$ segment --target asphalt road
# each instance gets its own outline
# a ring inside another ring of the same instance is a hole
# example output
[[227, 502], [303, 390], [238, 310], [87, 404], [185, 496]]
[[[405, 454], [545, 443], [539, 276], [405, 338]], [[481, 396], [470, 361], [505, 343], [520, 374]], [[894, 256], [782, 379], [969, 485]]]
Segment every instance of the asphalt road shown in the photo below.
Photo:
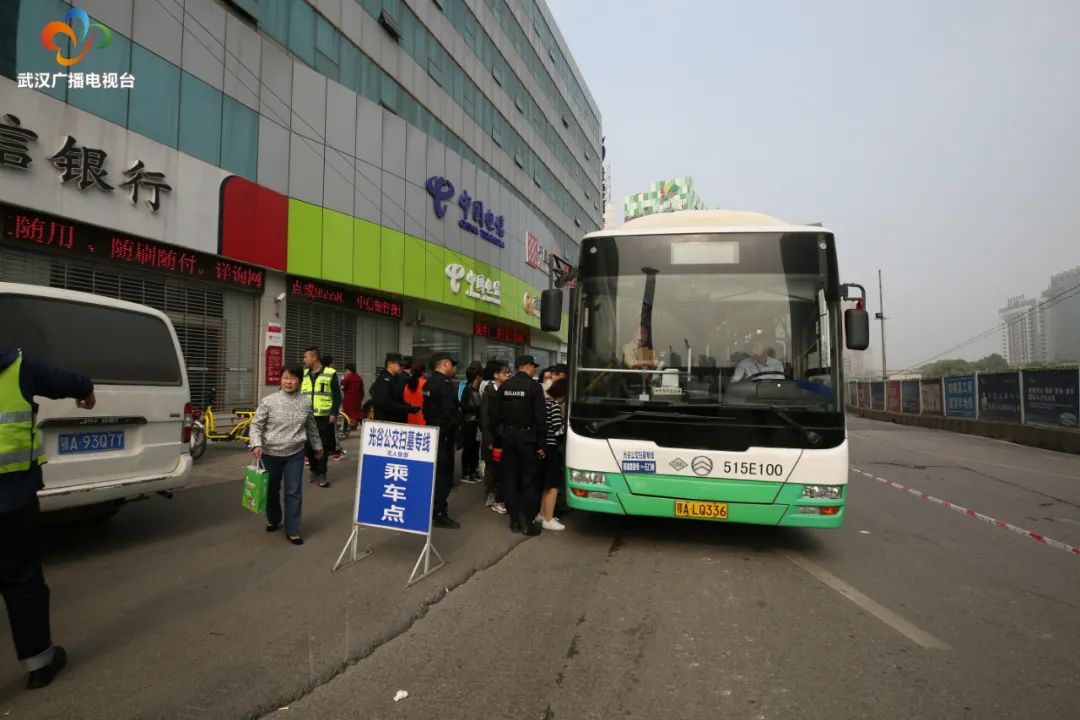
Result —
[[[481, 508], [479, 486], [461, 486], [450, 502], [466, 527], [435, 534], [435, 542], [450, 564], [410, 589], [403, 586], [420, 547], [416, 538], [364, 530], [373, 555], [335, 575], [328, 572], [347, 535], [353, 462], [335, 463], [330, 490], [305, 487], [305, 546], [296, 548], [262, 531], [262, 522], [239, 508], [241, 454], [215, 448], [194, 487], [169, 502], [157, 499], [131, 505], [105, 525], [54, 528], [47, 571], [53, 589], [54, 635], [70, 649], [72, 665], [49, 690], [28, 694], [10, 652], [0, 668], [0, 718], [240, 718], [270, 715], [275, 720], [353, 718], [821, 718], [1080, 718], [1080, 557], [853, 473], [847, 525], [831, 532], [595, 516], [579, 513], [565, 517], [569, 530], [527, 540], [506, 532], [503, 519]], [[1066, 543], [1080, 547], [1080, 458], [965, 436], [852, 419], [852, 467]]]

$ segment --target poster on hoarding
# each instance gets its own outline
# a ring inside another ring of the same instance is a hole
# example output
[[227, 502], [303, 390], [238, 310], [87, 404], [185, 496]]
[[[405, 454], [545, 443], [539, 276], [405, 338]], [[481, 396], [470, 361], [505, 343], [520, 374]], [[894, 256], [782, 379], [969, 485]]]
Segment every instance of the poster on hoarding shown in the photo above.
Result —
[[888, 381], [886, 384], [886, 411], [893, 413], [900, 413], [902, 409], [901, 398], [901, 386], [900, 381]]
[[859, 382], [857, 387], [858, 401], [858, 408], [865, 408], [869, 407], [869, 389], [867, 383], [863, 382]]
[[1069, 370], [1023, 370], [1023, 389], [1024, 421], [1029, 424], [1035, 424], [1074, 428], [1078, 427], [1080, 416], [1080, 373], [1074, 369]]
[[871, 408], [875, 410], [885, 410], [885, 384], [882, 382], [872, 382], [870, 385]]
[[922, 381], [920, 390], [921, 412], [925, 415], [935, 415], [939, 416], [943, 415], [942, 386], [940, 379]]
[[982, 419], [1021, 423], [1021, 401], [1019, 372], [1009, 373], [989, 373], [978, 375], [978, 386], [979, 417]]
[[906, 380], [901, 382], [901, 398], [902, 412], [905, 414], [919, 414], [920, 410], [920, 382], [917, 380]]
[[974, 374], [965, 376], [951, 377], [943, 379], [945, 401], [945, 415], [949, 417], [977, 418], [976, 407], [975, 378]]

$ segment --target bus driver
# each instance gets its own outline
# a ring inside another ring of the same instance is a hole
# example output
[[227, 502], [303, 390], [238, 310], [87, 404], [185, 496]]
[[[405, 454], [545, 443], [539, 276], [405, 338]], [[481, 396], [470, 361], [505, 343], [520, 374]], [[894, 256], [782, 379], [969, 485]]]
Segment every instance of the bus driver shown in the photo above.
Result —
[[768, 356], [763, 341], [755, 340], [752, 345], [750, 356], [742, 359], [737, 365], [731, 382], [739, 382], [750, 378], [759, 379], [785, 379], [784, 365], [777, 358]]

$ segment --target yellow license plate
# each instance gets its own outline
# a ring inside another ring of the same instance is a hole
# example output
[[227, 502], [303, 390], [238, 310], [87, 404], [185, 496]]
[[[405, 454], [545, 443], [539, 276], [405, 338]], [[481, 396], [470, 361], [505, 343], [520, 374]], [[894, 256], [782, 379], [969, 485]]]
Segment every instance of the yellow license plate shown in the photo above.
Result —
[[728, 504], [717, 502], [685, 501], [675, 501], [675, 515], [681, 517], [686, 517], [706, 519], [728, 520]]

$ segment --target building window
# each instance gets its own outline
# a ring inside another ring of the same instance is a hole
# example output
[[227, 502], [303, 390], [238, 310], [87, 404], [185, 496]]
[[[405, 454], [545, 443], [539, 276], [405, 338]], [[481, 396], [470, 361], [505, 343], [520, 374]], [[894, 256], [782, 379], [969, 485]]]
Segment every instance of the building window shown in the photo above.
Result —
[[225, 95], [222, 116], [221, 145], [221, 168], [255, 182], [257, 178], [257, 166], [259, 125], [258, 114], [243, 104]]
[[181, 79], [179, 139], [179, 150], [216, 166], [219, 165], [220, 157], [222, 107], [222, 93], [187, 72], [182, 72]]
[[315, 54], [314, 66], [318, 72], [334, 80], [339, 80], [339, 69], [341, 37], [333, 25], [319, 14], [316, 19]]
[[435, 353], [444, 352], [450, 353], [458, 362], [459, 371], [463, 373], [470, 361], [470, 354], [469, 350], [470, 338], [465, 335], [424, 326], [414, 328], [412, 357], [416, 360], [423, 361], [430, 372], [430, 359]]
[[[127, 126], [129, 97], [130, 90], [113, 88], [108, 90], [85, 87], [81, 89], [68, 89], [68, 103], [121, 126]], [[118, 33], [113, 33], [111, 43], [106, 52], [89, 52], [81, 62], [65, 71], [69, 73], [73, 70], [87, 74], [94, 73], [103, 76], [107, 73], [118, 76], [130, 72], [131, 52], [131, 41]], [[61, 70], [58, 66], [54, 72]]]
[[315, 63], [315, 49], [316, 15], [313, 7], [303, 0], [292, 0], [290, 16], [289, 41], [288, 46], [291, 52], [308, 65], [314, 67]]
[[260, 0], [259, 27], [268, 35], [284, 46], [288, 47], [289, 13], [289, 4], [280, 0]]
[[135, 43], [132, 48], [132, 73], [138, 80], [131, 92], [128, 125], [129, 129], [174, 148], [178, 143], [180, 91], [180, 69]]

